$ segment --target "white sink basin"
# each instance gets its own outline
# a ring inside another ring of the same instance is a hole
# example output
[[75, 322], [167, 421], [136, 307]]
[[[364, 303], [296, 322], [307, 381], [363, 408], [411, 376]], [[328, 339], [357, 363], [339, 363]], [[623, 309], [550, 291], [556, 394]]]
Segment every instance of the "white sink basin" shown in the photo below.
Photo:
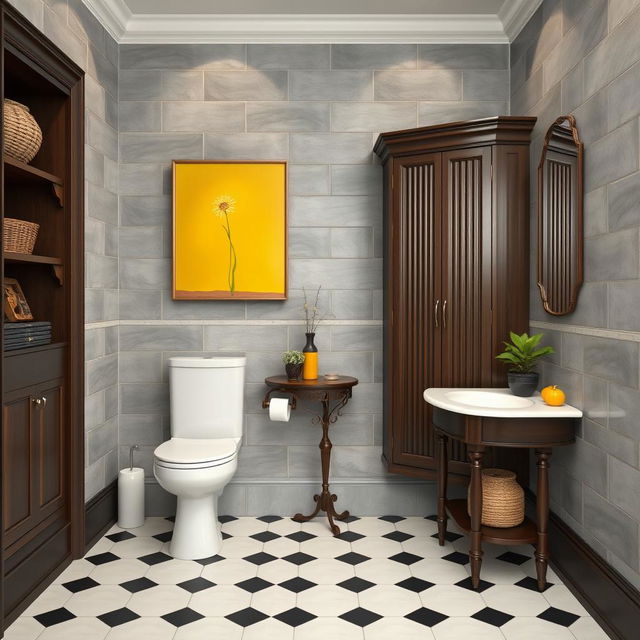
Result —
[[447, 399], [453, 402], [471, 407], [482, 408], [505, 409], [520, 409], [532, 406], [534, 404], [532, 400], [525, 398], [492, 391], [468, 390], [460, 390], [458, 391], [449, 391], [444, 394]]

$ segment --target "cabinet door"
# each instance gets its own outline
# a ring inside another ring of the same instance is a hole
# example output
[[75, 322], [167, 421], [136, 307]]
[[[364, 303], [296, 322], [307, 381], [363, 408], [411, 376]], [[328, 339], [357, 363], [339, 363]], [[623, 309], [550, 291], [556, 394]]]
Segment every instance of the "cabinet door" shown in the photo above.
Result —
[[[490, 386], [491, 358], [491, 272], [491, 150], [487, 147], [459, 150], [443, 153], [443, 198], [442, 217], [443, 299], [441, 313], [442, 337], [442, 387], [475, 387]], [[465, 448], [458, 443], [452, 443], [452, 472], [463, 471], [467, 461]]]
[[393, 218], [391, 230], [389, 293], [391, 300], [391, 316], [387, 331], [387, 392], [386, 402], [387, 418], [392, 436], [392, 463], [420, 469], [433, 468], [434, 454], [431, 430], [431, 408], [423, 399], [424, 388], [439, 385], [440, 341], [437, 335], [435, 305], [440, 297], [440, 230], [441, 154], [426, 154], [394, 160], [393, 172]]

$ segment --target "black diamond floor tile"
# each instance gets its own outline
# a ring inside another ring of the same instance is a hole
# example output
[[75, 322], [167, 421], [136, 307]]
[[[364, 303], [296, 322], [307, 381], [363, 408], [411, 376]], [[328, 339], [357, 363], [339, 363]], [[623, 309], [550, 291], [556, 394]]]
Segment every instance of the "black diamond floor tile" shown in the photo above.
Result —
[[406, 565], [410, 565], [419, 561], [423, 559], [423, 558], [417, 555], [410, 553], [406, 552], [402, 552], [390, 557], [389, 559]]
[[233, 516], [228, 515], [218, 516], [218, 521], [223, 524], [226, 523], [238, 520], [238, 518]]
[[498, 627], [500, 627], [510, 621], [514, 616], [508, 614], [492, 608], [487, 607], [472, 615], [473, 618], [491, 625]]
[[156, 552], [137, 558], [141, 561], [151, 566], [172, 560], [172, 557], [164, 553], [160, 552]]
[[97, 566], [103, 564], [117, 560], [121, 559], [114, 554], [110, 552], [98, 554], [92, 556], [86, 557], [86, 560]]
[[579, 616], [570, 612], [553, 607], [551, 607], [536, 616], [539, 618], [565, 627], [568, 627], [576, 621], [579, 617]]
[[[448, 542], [453, 542], [463, 537], [461, 534], [459, 534], [452, 532], [448, 531], [446, 532], [445, 533], [445, 540]], [[440, 536], [436, 533], [431, 535], [431, 537], [436, 539]]]
[[316, 558], [308, 554], [301, 552], [297, 552], [286, 556], [285, 555], [282, 559], [291, 563], [299, 566], [315, 560]]
[[197, 577], [180, 583], [176, 585], [191, 593], [195, 593], [209, 588], [214, 586], [216, 584], [202, 577]]
[[155, 539], [158, 540], [163, 543], [168, 542], [172, 539], [172, 536], [173, 532], [171, 531], [167, 531], [169, 532], [165, 532], [151, 536]]
[[277, 559], [276, 557], [270, 554], [263, 552], [259, 552], [254, 554], [253, 554], [244, 558], [247, 561], [257, 565], [261, 565], [273, 561]]
[[76, 616], [64, 607], [56, 609], [34, 616], [37, 621], [45, 627], [49, 627], [75, 618]]
[[351, 523], [360, 520], [360, 518], [356, 516], [351, 515], [341, 520], [340, 522], [347, 523]]
[[364, 535], [352, 531], [346, 530], [336, 536], [337, 538], [351, 543], [365, 537]]
[[177, 627], [183, 626], [203, 618], [203, 615], [187, 607], [162, 616], [162, 618], [171, 624]]
[[405, 615], [406, 618], [425, 626], [432, 627], [447, 619], [447, 616], [436, 611], [423, 607]]
[[205, 566], [221, 561], [225, 559], [223, 556], [219, 555], [215, 555], [207, 558], [200, 559], [196, 559], [195, 562]]
[[526, 562], [530, 559], [530, 557], [514, 552], [508, 551], [498, 556], [497, 555], [497, 559], [517, 565], [521, 565]]
[[[531, 590], [537, 592], [539, 592], [537, 580], [528, 576], [515, 583], [517, 586]], [[550, 588], [554, 583], [547, 582], [543, 590], [543, 592]]]
[[137, 537], [134, 535], [127, 531], [123, 531], [112, 534], [104, 536], [112, 542], [119, 542], [131, 539]]
[[445, 560], [462, 565], [469, 564], [469, 559], [468, 555], [457, 551], [456, 551], [442, 557], [443, 560]]
[[386, 521], [392, 523], [396, 523], [405, 520], [406, 518], [404, 517], [392, 515], [386, 515], [378, 518], [380, 520]]
[[471, 577], [468, 577], [456, 583], [456, 586], [467, 589], [472, 591], [476, 591], [480, 593], [495, 585], [493, 583], [480, 579], [479, 585], [477, 589], [473, 588]]
[[243, 581], [236, 584], [236, 586], [242, 589], [251, 593], [257, 592], [274, 585], [270, 582], [259, 577], [255, 577]]
[[396, 584], [396, 586], [418, 593], [423, 591], [433, 586], [435, 584], [416, 577], [410, 577]]
[[141, 617], [137, 614], [126, 607], [108, 612], [101, 615], [97, 616], [103, 623], [111, 627], [115, 627], [126, 623]]
[[266, 523], [270, 523], [278, 521], [283, 519], [283, 517], [275, 515], [267, 515], [256, 518], [259, 520]]
[[317, 616], [310, 613], [299, 608], [296, 607], [289, 610], [273, 616], [276, 619], [290, 626], [295, 627], [299, 626], [316, 618]]
[[236, 612], [226, 616], [224, 616], [228, 619], [242, 627], [248, 627], [269, 617], [260, 611], [259, 611], [250, 607]]
[[134, 593], [148, 589], [158, 585], [157, 583], [145, 577], [135, 579], [120, 584], [121, 587], [132, 593]]
[[85, 590], [99, 585], [99, 583], [89, 577], [85, 577], [80, 579], [74, 580], [63, 584], [64, 587], [73, 593]]
[[336, 585], [353, 592], [359, 593], [376, 585], [371, 582], [358, 577], [353, 577], [341, 582]]
[[357, 626], [364, 627], [382, 618], [382, 616], [366, 609], [359, 607], [339, 616], [340, 618]]
[[356, 565], [371, 559], [369, 557], [355, 552], [349, 552], [340, 556], [336, 557], [336, 559], [345, 563], [353, 565]]
[[256, 540], [264, 543], [281, 537], [280, 535], [270, 531], [264, 531], [251, 535], [250, 537]]
[[279, 584], [279, 586], [295, 593], [299, 593], [317, 585], [315, 583], [300, 577], [295, 577]]
[[401, 543], [405, 541], [414, 537], [413, 535], [400, 531], [394, 531], [383, 535], [382, 537]]
[[287, 538], [300, 543], [318, 537], [314, 535], [304, 531], [299, 531], [292, 533], [285, 536]]
[[430, 515], [425, 517], [425, 519], [437, 522], [437, 515], [433, 514], [435, 515]]
[[221, 532], [222, 539], [224, 540], [228, 539], [232, 537], [231, 535], [223, 531], [224, 532]]

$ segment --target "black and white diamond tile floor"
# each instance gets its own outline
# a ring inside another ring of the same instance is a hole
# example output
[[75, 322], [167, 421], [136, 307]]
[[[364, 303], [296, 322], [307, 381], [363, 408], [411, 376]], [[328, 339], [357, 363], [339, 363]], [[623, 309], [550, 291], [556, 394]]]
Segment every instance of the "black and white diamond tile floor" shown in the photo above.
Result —
[[485, 545], [481, 590], [471, 590], [466, 538], [451, 530], [446, 546], [440, 547], [435, 537], [436, 523], [430, 518], [405, 518], [394, 516], [351, 518], [338, 539], [331, 536], [324, 519], [302, 524], [272, 515], [257, 518], [221, 518], [224, 541], [220, 555], [197, 561], [173, 560], [167, 553], [173, 523], [167, 518], [149, 518], [140, 529], [123, 531], [115, 527], [81, 560], [73, 562], [6, 632], [5, 640], [113, 640], [143, 638], [158, 640], [272, 640], [387, 640], [396, 637], [409, 640], [604, 640], [608, 638], [551, 569], [548, 588], [542, 594], [536, 590], [531, 547], [504, 548]]

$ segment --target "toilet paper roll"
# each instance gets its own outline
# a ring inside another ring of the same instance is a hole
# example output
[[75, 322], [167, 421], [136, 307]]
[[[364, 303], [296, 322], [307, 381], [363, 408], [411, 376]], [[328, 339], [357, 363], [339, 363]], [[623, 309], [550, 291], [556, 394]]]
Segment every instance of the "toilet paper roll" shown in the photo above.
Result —
[[270, 420], [288, 422], [290, 419], [291, 409], [288, 398], [272, 398], [269, 403], [269, 414]]
[[137, 528], [143, 525], [145, 520], [144, 509], [144, 468], [125, 468], [119, 472], [118, 483], [118, 527], [125, 529]]

